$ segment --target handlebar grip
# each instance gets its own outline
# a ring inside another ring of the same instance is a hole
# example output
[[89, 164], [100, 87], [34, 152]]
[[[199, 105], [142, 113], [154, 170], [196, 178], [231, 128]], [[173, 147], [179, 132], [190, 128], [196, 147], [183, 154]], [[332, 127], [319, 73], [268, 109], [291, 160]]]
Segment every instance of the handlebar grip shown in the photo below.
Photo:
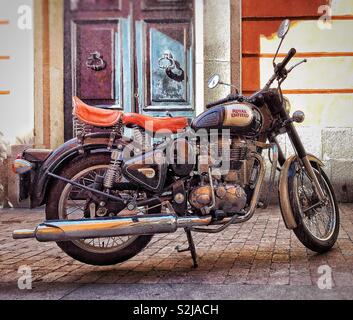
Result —
[[209, 109], [213, 107], [221, 104], [226, 103], [230, 101], [235, 100], [235, 96], [231, 94], [232, 95], [227, 96], [227, 97], [214, 102], [210, 103], [206, 105], [206, 109]]
[[290, 49], [290, 50], [287, 55], [281, 63], [280, 62], [279, 68], [282, 69], [286, 67], [286, 66], [290, 61], [296, 54], [297, 52], [295, 48], [294, 48]]
[[208, 103], [206, 106], [207, 109], [209, 109], [220, 104], [228, 102], [228, 98], [223, 98], [225, 99], [221, 99], [211, 103]]

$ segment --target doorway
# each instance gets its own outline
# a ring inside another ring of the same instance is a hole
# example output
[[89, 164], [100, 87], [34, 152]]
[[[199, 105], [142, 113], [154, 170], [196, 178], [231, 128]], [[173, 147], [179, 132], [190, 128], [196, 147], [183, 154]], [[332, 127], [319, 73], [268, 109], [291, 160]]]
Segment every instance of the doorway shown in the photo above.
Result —
[[195, 113], [194, 80], [195, 51], [194, 38], [194, 4], [192, 0], [65, 0], [65, 67], [65, 140], [72, 138], [72, 96], [77, 96], [88, 104], [99, 107], [120, 109], [126, 112], [136, 112], [154, 116], [165, 116], [169, 113], [175, 116], [193, 117]]

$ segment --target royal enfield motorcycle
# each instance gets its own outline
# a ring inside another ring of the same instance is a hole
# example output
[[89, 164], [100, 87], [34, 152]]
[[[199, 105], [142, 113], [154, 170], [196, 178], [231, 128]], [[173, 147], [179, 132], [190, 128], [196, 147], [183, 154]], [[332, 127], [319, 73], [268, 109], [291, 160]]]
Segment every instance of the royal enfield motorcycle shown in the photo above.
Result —
[[[339, 231], [339, 210], [333, 189], [323, 169], [324, 165], [318, 158], [306, 152], [294, 124], [304, 122], [305, 114], [299, 110], [290, 116], [290, 102], [282, 94], [281, 85], [294, 69], [307, 60], [303, 60], [290, 68], [286, 67], [297, 51], [292, 48], [283, 61], [276, 64], [277, 55], [290, 27], [290, 20], [284, 20], [279, 28], [278, 35], [281, 41], [273, 61], [274, 73], [264, 88], [248, 98], [235, 92], [223, 99], [207, 105], [207, 110], [191, 122], [182, 117], [155, 118], [113, 110], [99, 109], [87, 105], [74, 96], [74, 125], [76, 137], [52, 152], [41, 150], [27, 150], [13, 163], [14, 171], [20, 175], [20, 200], [30, 198], [32, 207], [46, 206], [46, 221], [32, 230], [17, 230], [12, 234], [15, 239], [34, 238], [42, 242], [54, 241], [68, 255], [84, 263], [95, 265], [112, 265], [128, 260], [142, 251], [156, 234], [173, 233], [181, 228], [185, 230], [189, 244], [189, 248], [176, 248], [180, 251], [190, 251], [196, 267], [197, 257], [192, 232], [218, 233], [235, 224], [244, 223], [252, 218], [256, 209], [267, 206], [272, 192], [277, 172], [279, 172], [279, 203], [286, 227], [294, 232], [303, 245], [316, 252], [323, 253], [332, 248], [337, 239]], [[286, 158], [277, 139], [279, 135], [287, 134], [296, 154]], [[271, 164], [269, 183], [264, 184], [266, 166], [264, 156], [267, 150]], [[210, 90], [223, 83], [219, 76], [215, 74], [208, 83]], [[125, 137], [126, 128], [132, 132], [129, 138]], [[277, 87], [271, 87], [276, 81]]]

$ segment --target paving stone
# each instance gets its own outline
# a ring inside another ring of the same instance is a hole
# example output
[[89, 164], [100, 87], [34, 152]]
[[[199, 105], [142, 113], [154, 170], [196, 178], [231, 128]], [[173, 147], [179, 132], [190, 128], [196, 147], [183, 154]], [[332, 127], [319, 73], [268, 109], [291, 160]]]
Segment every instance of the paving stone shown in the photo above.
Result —
[[310, 286], [317, 288], [319, 276], [318, 269], [325, 264], [332, 268], [332, 279], [335, 286], [339, 288], [353, 285], [353, 205], [341, 204], [341, 232], [336, 246], [328, 253], [319, 255], [308, 250], [298, 241], [293, 233], [285, 229], [278, 207], [271, 207], [266, 210], [259, 210], [251, 222], [241, 225], [233, 226], [222, 233], [214, 235], [195, 234], [195, 240], [199, 257], [199, 269], [192, 269], [192, 262], [189, 253], [178, 253], [174, 250], [177, 245], [186, 246], [186, 237], [182, 230], [172, 234], [156, 236], [146, 249], [134, 258], [122, 264], [109, 267], [94, 267], [80, 263], [67, 256], [53, 243], [42, 244], [32, 240], [18, 241], [12, 240], [11, 231], [18, 228], [32, 228], [43, 220], [43, 211], [17, 210], [0, 210], [0, 283], [16, 286], [19, 277], [18, 268], [23, 265], [31, 267], [34, 284], [46, 283], [71, 284], [83, 285], [96, 283], [101, 284], [186, 284], [219, 285], [244, 284], [249, 285]]

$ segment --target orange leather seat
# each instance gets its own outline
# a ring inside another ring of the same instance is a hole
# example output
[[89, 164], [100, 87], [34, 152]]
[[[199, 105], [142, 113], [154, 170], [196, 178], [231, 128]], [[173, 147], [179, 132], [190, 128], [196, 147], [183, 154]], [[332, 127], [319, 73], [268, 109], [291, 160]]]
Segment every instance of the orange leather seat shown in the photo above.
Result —
[[145, 129], [147, 131], [155, 133], [157, 132], [162, 134], [175, 133], [186, 128], [188, 126], [188, 122], [187, 118], [182, 117], [174, 118], [156, 118], [134, 113], [127, 113], [123, 115], [123, 124], [129, 127], [134, 126], [138, 126]]
[[78, 119], [87, 124], [99, 127], [111, 127], [117, 124], [121, 118], [123, 113], [121, 111], [111, 110], [102, 109], [90, 106], [86, 104], [81, 100], [77, 97], [73, 97], [74, 114]]

